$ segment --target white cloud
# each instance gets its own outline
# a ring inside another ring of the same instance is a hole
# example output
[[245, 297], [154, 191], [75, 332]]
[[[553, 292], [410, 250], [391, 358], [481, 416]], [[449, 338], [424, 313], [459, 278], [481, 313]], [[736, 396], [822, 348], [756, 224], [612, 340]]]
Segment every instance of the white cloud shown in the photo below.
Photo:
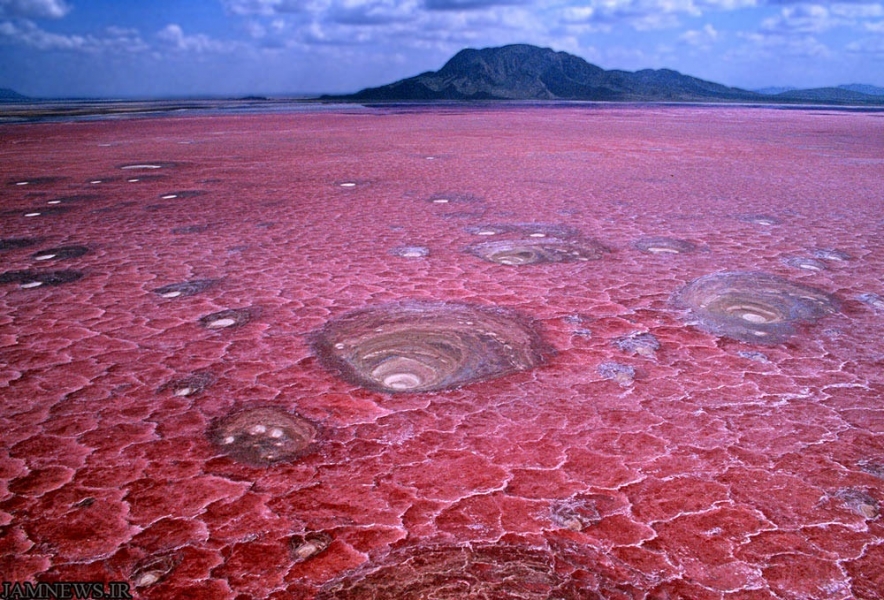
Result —
[[140, 37], [137, 30], [114, 27], [107, 28], [99, 35], [70, 35], [58, 34], [45, 31], [29, 20], [20, 20], [16, 22], [6, 21], [0, 23], [0, 41], [9, 44], [21, 45], [44, 51], [100, 52], [107, 50], [112, 50], [116, 52], [140, 52], [146, 50], [147, 46]]
[[242, 45], [237, 42], [227, 42], [214, 39], [204, 34], [185, 35], [181, 26], [177, 24], [169, 24], [157, 33], [157, 38], [176, 51], [201, 53], [214, 52], [230, 52], [239, 49]]
[[707, 23], [701, 30], [689, 30], [679, 36], [678, 40], [693, 47], [709, 48], [719, 37], [719, 33], [712, 25]]
[[814, 36], [809, 35], [797, 36], [778, 33], [739, 33], [739, 37], [747, 41], [750, 45], [731, 52], [728, 56], [737, 56], [748, 57], [758, 60], [773, 56], [779, 57], [785, 55], [792, 56], [818, 58], [828, 58], [834, 55], [831, 49], [820, 41]]
[[309, 8], [309, 0], [222, 0], [224, 6], [230, 13], [238, 15], [259, 15], [268, 16], [280, 13], [285, 13], [302, 12]]
[[851, 4], [837, 3], [830, 6], [832, 14], [849, 19], [863, 19], [867, 18], [880, 17], [884, 16], [884, 5], [879, 3], [871, 4], [862, 3], [856, 4]]
[[851, 43], [846, 46], [846, 50], [851, 53], [863, 55], [875, 55], [879, 58], [884, 58], [884, 37], [876, 37], [874, 38], [865, 38]]
[[766, 19], [762, 22], [761, 27], [764, 31], [781, 32], [816, 33], [832, 28], [837, 24], [827, 7], [816, 4], [796, 4], [798, 5], [783, 7], [779, 15]]
[[70, 11], [70, 7], [62, 0], [0, 0], [0, 17], [29, 18], [47, 18], [58, 19], [63, 17]]

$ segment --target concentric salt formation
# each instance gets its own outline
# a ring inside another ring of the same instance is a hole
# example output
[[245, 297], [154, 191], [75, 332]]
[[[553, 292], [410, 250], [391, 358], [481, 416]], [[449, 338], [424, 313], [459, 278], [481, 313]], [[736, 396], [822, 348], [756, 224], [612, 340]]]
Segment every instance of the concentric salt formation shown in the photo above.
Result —
[[649, 237], [636, 240], [633, 245], [636, 249], [649, 254], [681, 254], [693, 252], [696, 248], [695, 244], [685, 240], [665, 237]]
[[319, 531], [312, 531], [294, 535], [290, 541], [290, 547], [293, 558], [295, 562], [302, 562], [310, 559], [324, 552], [329, 546], [333, 540], [332, 536], [325, 532]]
[[145, 171], [149, 172], [166, 168], [171, 168], [177, 166], [177, 163], [165, 161], [146, 161], [146, 162], [123, 164], [117, 166], [118, 169], [126, 171]]
[[863, 490], [852, 488], [845, 488], [838, 491], [831, 497], [841, 502], [844, 506], [867, 520], [872, 520], [877, 519], [880, 514], [880, 506], [877, 500], [867, 492]]
[[[548, 549], [505, 543], [472, 543], [461, 545], [428, 545], [402, 548], [391, 552], [380, 560], [366, 565], [324, 586], [315, 600], [417, 600], [421, 599], [444, 600], [484, 599], [489, 600], [601, 600], [604, 596], [597, 589], [606, 585], [598, 574], [575, 577], [566, 571], [565, 558]], [[583, 571], [572, 566], [571, 571]]]
[[496, 236], [501, 238], [475, 243], [466, 248], [465, 251], [487, 261], [510, 266], [520, 266], [545, 263], [580, 262], [598, 259], [608, 250], [594, 240], [583, 238], [576, 229], [562, 225], [524, 223], [522, 224], [482, 225], [465, 228], [468, 232], [481, 236]]
[[135, 565], [128, 579], [135, 588], [145, 588], [156, 584], [166, 579], [171, 572], [182, 562], [182, 557], [179, 553], [174, 552], [165, 554], [149, 556]]
[[430, 254], [429, 248], [422, 246], [400, 246], [395, 248], [391, 252], [392, 254], [403, 258], [417, 259], [426, 257]]
[[761, 272], [723, 272], [704, 276], [689, 283], [674, 295], [673, 300], [677, 306], [689, 309], [702, 328], [714, 334], [752, 343], [776, 344], [784, 341], [795, 332], [796, 324], [815, 322], [818, 318], [837, 311], [838, 307], [833, 297], [818, 289], [790, 282], [781, 278]]
[[780, 219], [769, 215], [753, 214], [749, 214], [747, 215], [742, 215], [738, 218], [742, 221], [764, 226], [771, 226], [778, 225], [781, 223]]
[[600, 259], [604, 251], [601, 246], [589, 240], [560, 239], [550, 238], [535, 238], [531, 239], [514, 239], [498, 240], [474, 244], [466, 248], [467, 252], [487, 261], [509, 266], [520, 266], [547, 263], [565, 263], [595, 260]]
[[83, 272], [66, 270], [42, 272], [34, 271], [15, 271], [0, 273], [0, 284], [5, 283], [18, 283], [22, 288], [27, 289], [36, 288], [44, 286], [56, 286], [76, 281], [83, 277]]
[[168, 382], [160, 387], [156, 393], [161, 393], [170, 392], [175, 396], [184, 397], [198, 394], [204, 390], [214, 382], [214, 376], [208, 372], [198, 372], [189, 376], [175, 379]]
[[64, 260], [81, 257], [89, 252], [89, 248], [85, 246], [74, 245], [70, 246], [64, 246], [42, 250], [31, 255], [31, 258], [36, 261], [57, 260]]
[[81, 202], [89, 202], [101, 199], [101, 196], [93, 194], [76, 194], [74, 195], [61, 196], [53, 198], [46, 203], [49, 204], [67, 204]]
[[199, 323], [205, 328], [214, 330], [234, 328], [240, 327], [250, 322], [256, 312], [252, 309], [246, 308], [244, 309], [229, 309], [217, 312], [204, 316], [199, 319]]
[[827, 266], [822, 261], [807, 257], [791, 256], [782, 258], [783, 263], [791, 267], [808, 271], [822, 271], [827, 269]]
[[583, 499], [573, 499], [555, 503], [551, 508], [550, 517], [552, 522], [557, 526], [574, 531], [581, 531], [599, 522], [602, 519], [595, 505], [591, 500]]
[[63, 214], [70, 211], [70, 207], [62, 206], [52, 206], [42, 207], [43, 206], [29, 209], [24, 212], [16, 211], [16, 214], [19, 214], [27, 218], [42, 217]]
[[813, 252], [814, 256], [819, 259], [842, 262], [847, 261], [852, 259], [851, 255], [840, 250], [834, 249], [817, 248]]
[[263, 466], [284, 461], [291, 461], [304, 455], [311, 450], [318, 437], [319, 430], [313, 423], [297, 414], [287, 412], [279, 408], [263, 407], [249, 409], [234, 413], [215, 422], [210, 429], [209, 436], [215, 447], [235, 460], [254, 466]]
[[206, 290], [216, 284], [216, 280], [210, 279], [202, 279], [171, 284], [152, 290], [152, 292], [159, 295], [164, 298], [174, 298], [192, 296]]
[[19, 186], [17, 187], [40, 185], [45, 185], [57, 183], [66, 180], [66, 177], [56, 176], [40, 176], [42, 177], [20, 178], [6, 181], [8, 185]]
[[440, 192], [432, 195], [427, 198], [427, 202], [437, 205], [460, 204], [473, 204], [483, 201], [478, 197], [469, 193], [457, 192]]
[[634, 332], [630, 334], [616, 339], [612, 342], [618, 349], [631, 354], [635, 354], [650, 358], [655, 356], [656, 351], [660, 348], [659, 340], [652, 334], [645, 332]]
[[542, 364], [550, 352], [531, 322], [508, 310], [455, 303], [414, 301], [381, 305], [352, 312], [330, 321], [314, 335], [313, 349], [322, 364], [345, 380], [368, 389], [384, 392], [425, 392], [449, 389], [533, 368]]
[[614, 362], [606, 362], [600, 364], [597, 369], [598, 373], [607, 380], [615, 381], [622, 387], [628, 387], [634, 383], [635, 375], [635, 369], [631, 366]]
[[858, 296], [857, 295], [857, 299], [867, 305], [876, 310], [884, 310], [884, 297], [877, 294], [871, 293], [865, 293]]

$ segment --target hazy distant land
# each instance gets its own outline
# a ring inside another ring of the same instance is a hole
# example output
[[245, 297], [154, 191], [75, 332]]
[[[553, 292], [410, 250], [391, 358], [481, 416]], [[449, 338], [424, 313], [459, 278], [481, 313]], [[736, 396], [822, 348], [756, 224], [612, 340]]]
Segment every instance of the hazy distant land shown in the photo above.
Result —
[[801, 105], [884, 106], [884, 88], [866, 84], [853, 84], [811, 89], [783, 87], [765, 88], [753, 91], [727, 86], [693, 77], [668, 69], [629, 71], [603, 69], [571, 54], [523, 44], [493, 48], [461, 50], [440, 69], [377, 87], [367, 88], [353, 94], [270, 98], [252, 95], [230, 99], [207, 98], [135, 100], [85, 99], [45, 99], [28, 97], [8, 88], [0, 88], [0, 122], [50, 118], [69, 118], [191, 111], [221, 111], [288, 110], [305, 103], [338, 103], [519, 101], [542, 102], [574, 101], [595, 102], [735, 103]]

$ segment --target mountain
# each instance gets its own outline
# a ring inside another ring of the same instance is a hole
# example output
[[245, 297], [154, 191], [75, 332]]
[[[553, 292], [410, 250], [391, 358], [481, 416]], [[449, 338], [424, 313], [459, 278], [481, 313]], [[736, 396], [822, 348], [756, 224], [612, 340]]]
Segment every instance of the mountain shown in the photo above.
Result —
[[365, 89], [349, 96], [325, 96], [321, 99], [365, 101], [434, 100], [583, 100], [608, 101], [757, 101], [765, 97], [753, 92], [729, 87], [688, 76], [667, 69], [632, 72], [602, 69], [568, 53], [527, 45], [510, 45], [496, 48], [466, 49], [459, 52], [438, 71], [425, 73], [384, 86]]
[[30, 98], [26, 96], [20, 94], [11, 89], [7, 88], [0, 88], [0, 102], [18, 102], [30, 100]]
[[774, 95], [786, 92], [797, 90], [799, 88], [791, 87], [769, 87], [758, 89], [751, 90], [759, 94], [766, 95]]
[[851, 91], [858, 92], [869, 95], [880, 96], [884, 95], [884, 88], [866, 84], [850, 84], [846, 85], [840, 85], [838, 88]]
[[788, 91], [773, 95], [772, 99], [783, 102], [807, 102], [827, 104], [884, 104], [884, 96], [855, 91], [847, 86], [838, 87], [830, 87]]

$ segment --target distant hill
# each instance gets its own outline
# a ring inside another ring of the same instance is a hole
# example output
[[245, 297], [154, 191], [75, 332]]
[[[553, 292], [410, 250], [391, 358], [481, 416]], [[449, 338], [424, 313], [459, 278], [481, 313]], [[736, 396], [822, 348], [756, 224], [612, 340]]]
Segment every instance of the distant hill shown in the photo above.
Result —
[[774, 95], [772, 99], [785, 102], [792, 101], [841, 104], [884, 104], [884, 96], [854, 91], [846, 86], [841, 86], [789, 91]]
[[320, 100], [367, 102], [427, 101], [448, 100], [537, 100], [672, 102], [734, 102], [796, 104], [884, 105], [884, 88], [860, 84], [805, 90], [783, 87], [751, 91], [726, 86], [685, 75], [669, 69], [636, 71], [605, 70], [571, 54], [522, 44], [493, 48], [461, 50], [438, 71], [431, 71], [386, 85], [367, 89], [349, 95], [321, 96]]
[[0, 102], [9, 102], [26, 101], [31, 99], [11, 89], [7, 88], [0, 88]]
[[758, 89], [751, 90], [757, 93], [765, 95], [774, 95], [786, 92], [797, 90], [799, 88], [785, 86], [787, 87], [769, 87]]
[[850, 84], [844, 85], [837, 86], [841, 89], [857, 92], [869, 95], [880, 96], [884, 96], [884, 88], [866, 84]]
[[527, 45], [510, 45], [497, 48], [461, 50], [438, 71], [425, 73], [384, 86], [366, 89], [348, 96], [323, 96], [322, 99], [365, 101], [438, 100], [584, 100], [607, 101], [756, 101], [765, 97], [753, 92], [729, 87], [688, 76], [667, 69], [632, 72], [602, 69], [568, 53]]

